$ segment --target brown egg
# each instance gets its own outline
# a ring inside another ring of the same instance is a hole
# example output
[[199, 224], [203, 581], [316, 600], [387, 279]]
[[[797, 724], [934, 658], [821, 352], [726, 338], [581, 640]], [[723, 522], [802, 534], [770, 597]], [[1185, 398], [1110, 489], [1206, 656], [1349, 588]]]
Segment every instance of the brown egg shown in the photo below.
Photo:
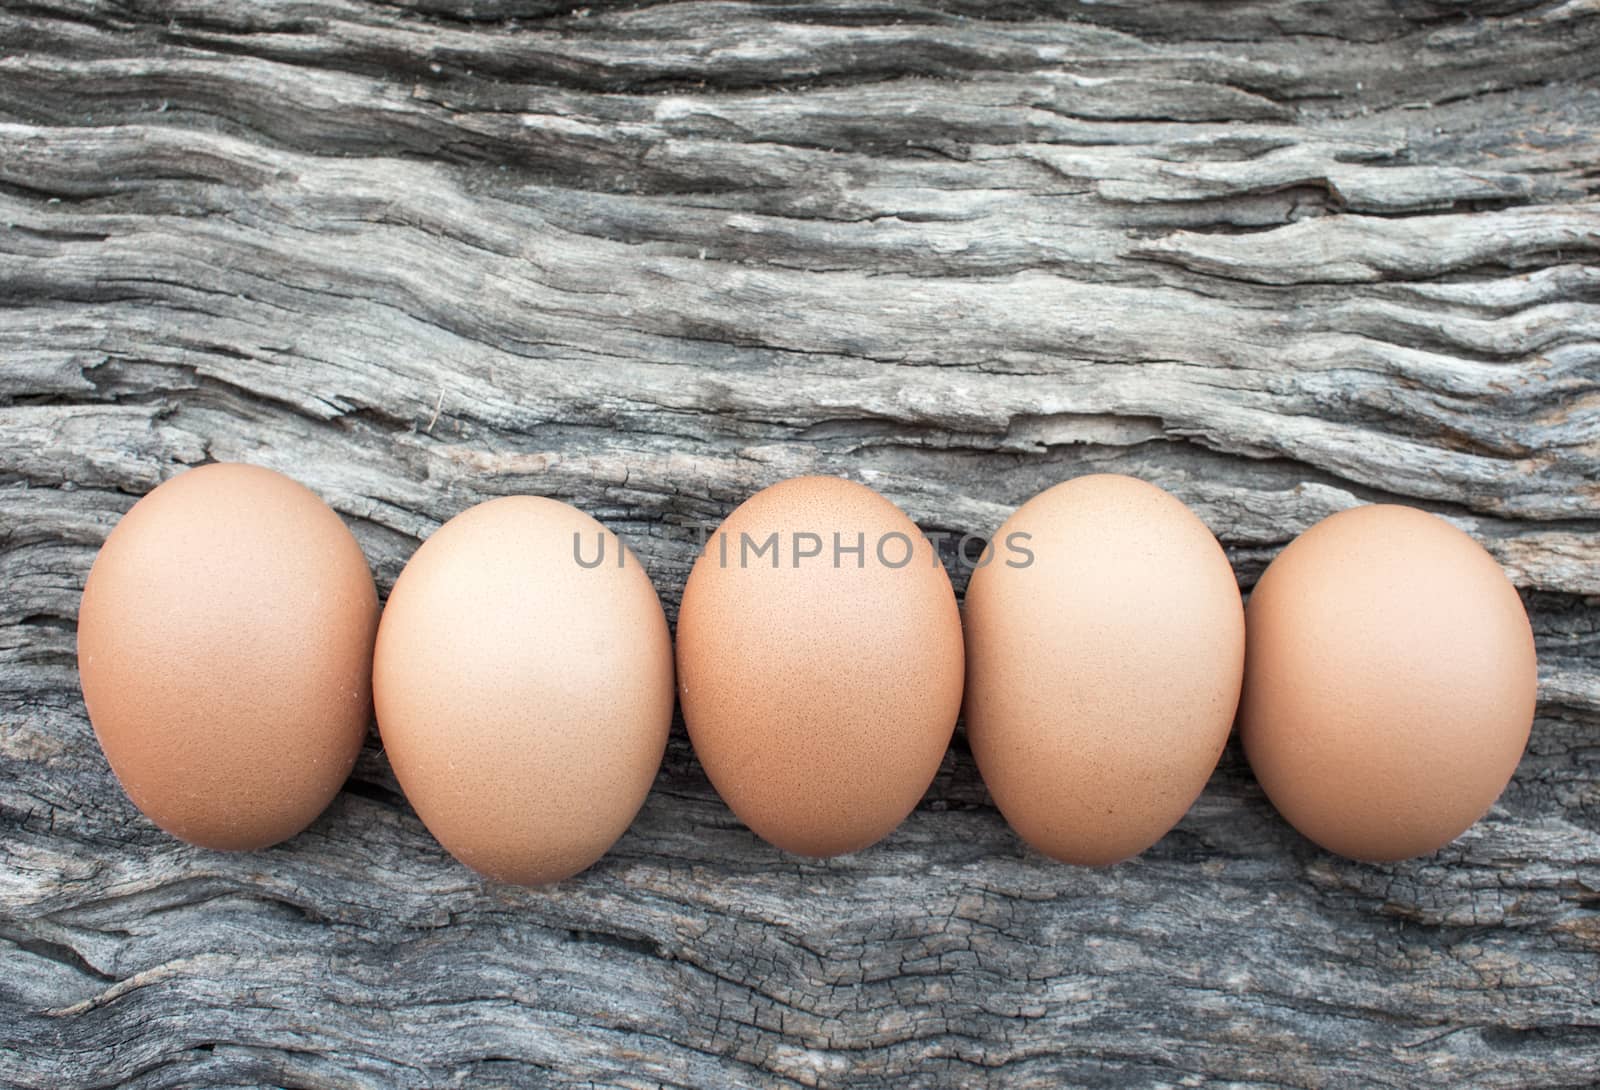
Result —
[[381, 736], [398, 781], [425, 825], [453, 856], [475, 870], [502, 881], [528, 885], [557, 881], [591, 866], [628, 829], [659, 769], [670, 725], [674, 690], [670, 635], [657, 594], [643, 566], [619, 539], [582, 511], [552, 499], [518, 495], [479, 504], [447, 522], [419, 548], [396, 582], [385, 609], [374, 660], [374, 693]]
[[1204, 787], [1226, 743], [1238, 700], [1244, 653], [1244, 622], [1240, 595], [1227, 558], [1208, 528], [1178, 500], [1157, 487], [1126, 476], [1093, 475], [1055, 485], [1026, 502], [1003, 524], [971, 579], [965, 601], [968, 659], [965, 712], [966, 731], [979, 769], [998, 807], [1023, 839], [1053, 859], [1101, 866], [1133, 856], [1155, 843], [1183, 816]]
[[1392, 861], [1428, 853], [1450, 842], [1485, 814], [1511, 778], [1528, 740], [1536, 697], [1537, 673], [1532, 632], [1519, 596], [1494, 560], [1468, 536], [1433, 515], [1398, 505], [1372, 505], [1347, 510], [1321, 521], [1286, 547], [1261, 577], [1248, 606], [1249, 647], [1240, 717], [1240, 735], [1249, 763], [1273, 804], [1301, 833], [1329, 850], [1361, 860]]
[[234, 850], [260, 848], [288, 838], [309, 825], [339, 790], [357, 757], [370, 715], [370, 660], [377, 619], [376, 590], [362, 550], [339, 516], [304, 486], [268, 469], [240, 464], [212, 464], [181, 473], [137, 502], [110, 533], [87, 579], [79, 615], [78, 650], [81, 684], [91, 721], [110, 765], [135, 805], [170, 834], [205, 847]]
[[838, 478], [808, 476], [765, 488], [738, 507], [709, 539], [686, 584], [678, 626], [679, 691], [687, 728], [699, 759], [724, 800], [753, 831], [782, 849], [810, 856], [830, 856], [862, 849], [890, 833], [918, 803], [939, 767], [960, 708], [963, 660], [959, 612], [945, 571], [930, 543], [897, 506], [865, 486]]

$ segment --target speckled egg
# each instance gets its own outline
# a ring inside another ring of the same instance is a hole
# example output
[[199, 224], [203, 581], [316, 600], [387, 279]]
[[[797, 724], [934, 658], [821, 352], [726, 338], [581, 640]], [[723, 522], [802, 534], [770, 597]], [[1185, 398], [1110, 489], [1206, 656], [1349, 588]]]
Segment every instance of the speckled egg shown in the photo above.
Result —
[[546, 498], [515, 496], [482, 503], [448, 521], [419, 548], [396, 582], [385, 609], [374, 660], [374, 694], [380, 732], [396, 778], [426, 827], [453, 856], [486, 876], [527, 886], [560, 880], [591, 866], [627, 831], [659, 769], [671, 720], [674, 690], [671, 639], [658, 597], [639, 559], [597, 521], [569, 505]]
[[978, 767], [999, 809], [1024, 841], [1055, 859], [1080, 864], [1106, 865], [1143, 852], [1178, 822], [1199, 795], [1226, 744], [1239, 698], [1245, 638], [1241, 597], [1228, 560], [1212, 533], [1181, 501], [1154, 485], [1120, 475], [1091, 475], [1053, 486], [1026, 502], [1000, 527], [964, 599], [968, 657], [965, 727]]
[[308, 826], [337, 793], [353, 766], [370, 720], [370, 662], [377, 617], [377, 592], [362, 550], [339, 516], [311, 491], [281, 474], [250, 464], [211, 464], [177, 475], [134, 504], [108, 536], [87, 579], [78, 621], [78, 666], [88, 714], [110, 765], [132, 801], [161, 828], [198, 846], [234, 850], [261, 848], [286, 839]]
[[868, 487], [835, 477], [808, 477], [781, 482], [754, 495], [732, 512], [707, 542], [686, 584], [678, 626], [679, 696], [694, 749], [715, 787], [737, 816], [761, 837], [787, 851], [818, 857], [858, 851], [885, 836], [917, 805], [941, 763], [959, 712], [964, 654], [958, 607], [937, 551], [898, 507]]
[[1434, 515], [1399, 505], [1370, 505], [1334, 514], [1297, 537], [1271, 564], [1252, 593], [1248, 609], [1249, 648], [1240, 716], [1241, 739], [1252, 769], [1274, 805], [1303, 834], [1331, 851], [1362, 860], [1394, 861], [1432, 852], [1453, 840], [1487, 812], [1513, 775], [1528, 741], [1536, 702], [1537, 668], [1533, 635], [1520, 597], [1492, 557], [1469, 536]]

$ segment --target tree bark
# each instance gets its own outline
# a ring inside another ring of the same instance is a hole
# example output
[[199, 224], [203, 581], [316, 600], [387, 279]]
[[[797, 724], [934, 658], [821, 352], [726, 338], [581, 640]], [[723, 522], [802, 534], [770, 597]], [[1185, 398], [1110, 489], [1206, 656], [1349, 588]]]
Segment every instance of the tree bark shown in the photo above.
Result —
[[[1600, 12], [1591, 0], [1264, 2], [595, 3], [579, 10], [541, 0], [37, 1], [0, 12], [0, 1084], [24, 1087], [897, 1086], [1595, 1086], [1600, 1049]], [[374, 733], [347, 788], [312, 829], [272, 851], [234, 856], [187, 848], [153, 829], [116, 788], [84, 714], [73, 660], [76, 605], [96, 547], [139, 494], [209, 459], [257, 461], [305, 481], [353, 526], [386, 592], [414, 547], [445, 519], [489, 496], [532, 491], [576, 503], [634, 545], [673, 618], [697, 534], [757, 488], [800, 473], [846, 474], [886, 493], [926, 529], [985, 534], [1040, 488], [1087, 471], [1131, 472], [1173, 490], [1219, 534], [1246, 589], [1279, 547], [1325, 514], [1371, 500], [1411, 503], [1445, 515], [1487, 545], [1525, 594], [1541, 652], [1540, 706], [1527, 756], [1493, 813], [1437, 856], [1379, 867], [1316, 851], [1273, 813], [1234, 746], [1178, 829], [1138, 860], [1103, 871], [1060, 867], [1024, 849], [989, 802], [960, 734], [924, 804], [882, 845], [829, 863], [784, 856], [747, 832], [716, 798], [677, 726], [662, 773], [635, 826], [598, 866], [550, 890], [484, 883], [442, 853], [400, 796]]]

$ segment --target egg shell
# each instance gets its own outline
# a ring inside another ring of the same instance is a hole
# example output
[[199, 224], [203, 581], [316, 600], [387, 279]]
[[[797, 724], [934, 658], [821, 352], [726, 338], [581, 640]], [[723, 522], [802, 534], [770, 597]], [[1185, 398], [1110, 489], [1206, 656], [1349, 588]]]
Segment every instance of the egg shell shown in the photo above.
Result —
[[660, 765], [671, 722], [674, 688], [671, 639], [658, 596], [638, 558], [596, 520], [566, 503], [540, 497], [513, 496], [478, 504], [447, 522], [416, 551], [389, 595], [374, 657], [374, 693], [380, 731], [391, 765], [409, 801], [432, 834], [456, 859], [492, 878], [527, 886], [557, 881], [590, 867], [624, 833], [641, 807]]
[[965, 599], [968, 660], [964, 725], [976, 762], [996, 804], [1019, 835], [1038, 850], [1060, 861], [1101, 866], [1135, 856], [1159, 840], [1187, 811], [1203, 788], [1227, 742], [1239, 697], [1244, 654], [1243, 607], [1231, 566], [1213, 534], [1182, 502], [1156, 486], [1126, 476], [1092, 474], [1051, 487], [1020, 506], [993, 537], [985, 564], [973, 573]]
[[360, 546], [336, 513], [306, 487], [269, 469], [244, 464], [212, 464], [181, 473], [139, 500], [109, 534], [88, 576], [79, 614], [78, 659], [84, 699], [102, 750], [133, 803], [161, 828], [182, 839], [209, 848], [239, 850], [265, 847], [294, 835], [310, 824], [338, 792], [359, 753], [370, 717], [370, 663], [377, 618], [376, 589]]
[[1485, 814], [1508, 783], [1527, 743], [1536, 702], [1537, 668], [1533, 636], [1521, 599], [1496, 562], [1469, 536], [1434, 515], [1399, 505], [1369, 505], [1334, 514], [1300, 535], [1272, 562], [1253, 592], [1247, 611], [1249, 647], [1240, 717], [1241, 742], [1255, 775], [1279, 812], [1306, 836], [1329, 850], [1360, 860], [1392, 861], [1429, 853], [1450, 842]]
[[[778, 483], [749, 498], [709, 537], [685, 587], [677, 631], [681, 706], [694, 749], [716, 789], [738, 817], [766, 841], [789, 851], [818, 858], [856, 851], [882, 839], [904, 819], [925, 793], [947, 749], [960, 706], [963, 658], [959, 611], [946, 573], [929, 541], [897, 506], [868, 487], [836, 477], [806, 477]], [[743, 535], [759, 546], [776, 534], [776, 552], [746, 560]], [[863, 545], [859, 559], [849, 549]]]

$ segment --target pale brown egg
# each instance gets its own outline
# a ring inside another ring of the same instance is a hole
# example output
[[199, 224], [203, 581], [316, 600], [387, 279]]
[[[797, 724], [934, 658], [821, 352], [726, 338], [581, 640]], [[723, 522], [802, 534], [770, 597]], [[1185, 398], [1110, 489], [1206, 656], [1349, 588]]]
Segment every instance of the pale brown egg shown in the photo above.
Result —
[[380, 731], [391, 765], [408, 799], [431, 833], [458, 860], [491, 878], [527, 885], [555, 882], [596, 862], [630, 826], [659, 768], [671, 721], [674, 687], [671, 639], [658, 596], [638, 558], [596, 520], [569, 505], [546, 498], [516, 495], [479, 504], [448, 521], [418, 549], [395, 584], [386, 605], [374, 659], [374, 694]]
[[1055, 485], [1026, 502], [1003, 524], [971, 579], [965, 600], [967, 645], [965, 728], [982, 776], [1001, 812], [1024, 840], [1048, 856], [1071, 863], [1103, 865], [1132, 857], [1155, 843], [1185, 814], [1203, 788], [1225, 746], [1238, 702], [1244, 653], [1244, 622], [1240, 593], [1225, 554], [1206, 526], [1177, 499], [1156, 486], [1126, 476], [1092, 475]]
[[737, 816], [759, 835], [784, 850], [819, 857], [857, 851], [886, 836], [914, 809], [941, 764], [959, 711], [964, 663], [959, 614], [947, 574], [928, 540], [898, 507], [869, 488], [840, 478], [808, 477], [786, 481], [759, 492], [740, 505], [708, 539], [685, 587], [677, 632], [680, 701], [694, 749], [713, 784]]
[[170, 834], [204, 847], [235, 850], [260, 848], [288, 838], [309, 825], [339, 791], [359, 752], [371, 714], [370, 663], [377, 618], [377, 593], [362, 550], [340, 517], [307, 488], [269, 469], [243, 464], [211, 464], [179, 474], [137, 502], [110, 533], [88, 576], [78, 620], [79, 672], [90, 719], [110, 765], [135, 805]]
[[1252, 594], [1247, 613], [1249, 645], [1240, 720], [1241, 741], [1252, 768], [1275, 807], [1304, 835], [1331, 851], [1361, 860], [1392, 861], [1432, 852], [1453, 840], [1487, 812], [1513, 775], [1529, 736], [1536, 701], [1537, 671], [1533, 636], [1521, 599], [1496, 562], [1472, 538], [1431, 514], [1397, 505], [1371, 505], [1336, 513], [1304, 532], [1271, 563]]

